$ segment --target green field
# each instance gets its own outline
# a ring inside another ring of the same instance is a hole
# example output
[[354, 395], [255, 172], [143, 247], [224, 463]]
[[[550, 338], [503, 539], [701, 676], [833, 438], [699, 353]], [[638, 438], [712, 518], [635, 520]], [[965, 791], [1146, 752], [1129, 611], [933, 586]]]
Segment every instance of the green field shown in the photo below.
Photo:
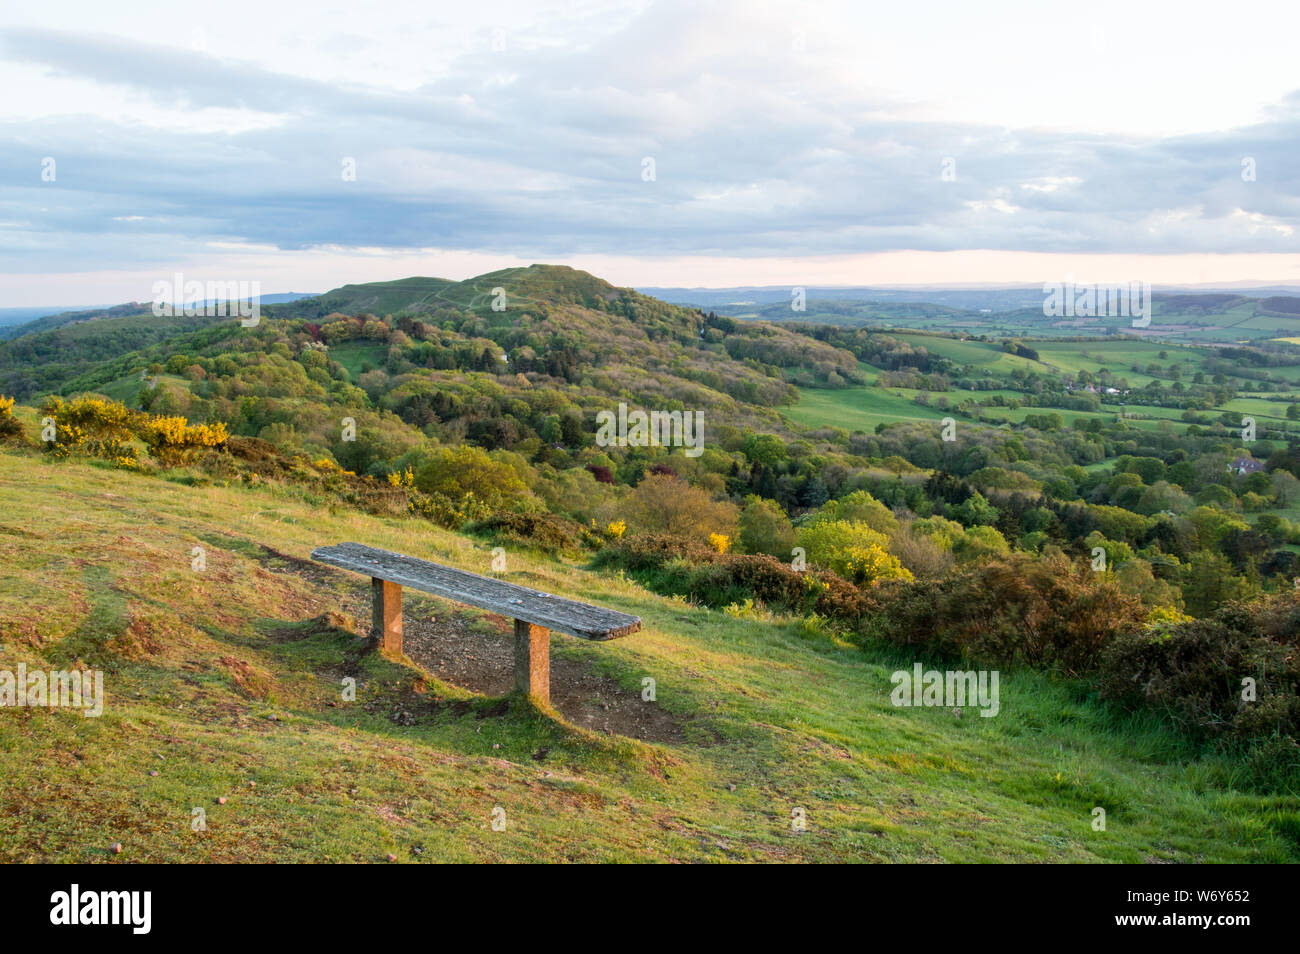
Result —
[[856, 387], [834, 390], [801, 388], [799, 403], [781, 409], [783, 414], [798, 425], [808, 428], [831, 426], [852, 430], [871, 431], [879, 423], [892, 424], [908, 420], [938, 420], [952, 413], [920, 406], [903, 396], [875, 387]]
[[337, 344], [329, 347], [329, 357], [345, 367], [354, 381], [363, 371], [363, 364], [373, 368], [383, 368], [387, 350], [383, 345], [371, 342], [354, 341]]

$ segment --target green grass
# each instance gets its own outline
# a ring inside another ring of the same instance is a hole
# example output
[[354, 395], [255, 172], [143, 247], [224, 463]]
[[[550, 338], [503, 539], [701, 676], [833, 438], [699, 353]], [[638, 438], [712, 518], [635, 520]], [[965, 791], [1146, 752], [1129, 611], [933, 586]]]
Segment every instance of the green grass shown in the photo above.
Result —
[[805, 388], [800, 390], [800, 399], [795, 405], [783, 407], [780, 412], [802, 427], [834, 426], [852, 430], [872, 431], [878, 423], [892, 424], [907, 420], [938, 420], [952, 413], [918, 405], [906, 397], [873, 386], [829, 390]]
[[366, 342], [345, 342], [329, 347], [329, 357], [343, 365], [355, 381], [357, 376], [361, 374], [365, 365], [373, 368], [383, 368], [387, 353], [386, 347], [378, 343]]
[[[1201, 760], [1164, 726], [1099, 705], [1078, 688], [1029, 672], [1003, 672], [999, 717], [891, 706], [889, 674], [913, 659], [888, 648], [863, 651], [791, 620], [754, 614], [739, 618], [654, 595], [627, 579], [512, 552], [511, 579], [641, 615], [645, 629], [625, 639], [595, 645], [556, 635], [552, 652], [593, 666], [632, 693], [653, 676], [660, 705], [682, 723], [685, 742], [653, 744], [589, 732], [518, 702], [491, 700], [438, 680], [403, 657], [358, 653], [358, 623], [319, 620], [344, 604], [365, 606], [367, 581], [302, 563], [315, 545], [353, 539], [474, 570], [487, 566], [488, 546], [417, 521], [368, 517], [282, 487], [199, 487], [26, 453], [0, 452], [0, 667], [62, 668], [78, 661], [104, 670], [108, 700], [99, 720], [65, 710], [27, 709], [0, 712], [0, 861], [382, 861], [390, 852], [402, 861], [1289, 861], [1298, 851], [1284, 802], [1231, 790], [1221, 762]], [[411, 599], [407, 612], [445, 615], [450, 606]], [[349, 674], [359, 681], [356, 702], [341, 701], [340, 680]], [[397, 724], [388, 716], [398, 705], [415, 715], [414, 725]], [[190, 569], [195, 545], [207, 549], [207, 571]], [[1092, 831], [1091, 812], [1106, 808], [1107, 831]], [[190, 829], [194, 807], [206, 810], [207, 831]], [[806, 811], [808, 831], [792, 831], [794, 809]], [[506, 831], [489, 826], [496, 806], [506, 811]]]

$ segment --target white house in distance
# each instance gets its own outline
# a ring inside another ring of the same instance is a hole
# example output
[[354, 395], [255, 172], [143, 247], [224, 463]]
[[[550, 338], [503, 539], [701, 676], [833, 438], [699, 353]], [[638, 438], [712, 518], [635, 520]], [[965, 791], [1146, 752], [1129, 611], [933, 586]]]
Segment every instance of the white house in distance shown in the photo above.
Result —
[[1228, 470], [1237, 475], [1248, 475], [1262, 471], [1264, 467], [1264, 463], [1249, 456], [1239, 456], [1228, 465]]

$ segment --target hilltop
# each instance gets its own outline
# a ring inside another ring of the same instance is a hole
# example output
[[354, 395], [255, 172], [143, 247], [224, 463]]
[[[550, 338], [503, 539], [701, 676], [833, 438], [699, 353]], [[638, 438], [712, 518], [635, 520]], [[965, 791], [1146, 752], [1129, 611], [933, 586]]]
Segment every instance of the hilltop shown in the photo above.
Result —
[[403, 314], [416, 315], [429, 314], [448, 307], [467, 309], [491, 308], [494, 288], [503, 287], [509, 304], [578, 304], [590, 307], [636, 293], [619, 289], [585, 272], [565, 266], [535, 264], [530, 266], [502, 269], [459, 282], [439, 278], [413, 277], [393, 281], [345, 285], [321, 295], [274, 307], [271, 312], [277, 317], [318, 319], [331, 313], [392, 315]]

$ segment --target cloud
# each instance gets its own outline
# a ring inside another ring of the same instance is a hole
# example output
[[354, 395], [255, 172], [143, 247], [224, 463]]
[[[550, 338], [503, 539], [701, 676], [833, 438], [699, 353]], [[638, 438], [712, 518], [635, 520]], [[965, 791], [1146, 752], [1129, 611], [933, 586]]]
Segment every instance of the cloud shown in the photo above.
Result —
[[[65, 108], [0, 126], [0, 272], [55, 272], [141, 268], [235, 243], [294, 250], [362, 246], [399, 252], [432, 247], [540, 261], [581, 256], [834, 256], [908, 249], [1150, 254], [1295, 252], [1300, 244], [1300, 179], [1291, 173], [1300, 132], [1300, 91], [1283, 97], [1256, 121], [1222, 132], [1175, 135], [1088, 132], [932, 118], [932, 105], [860, 81], [852, 39], [823, 35], [820, 46], [806, 43], [790, 15], [737, 5], [653, 4], [632, 15], [564, 22], [558, 35], [523, 26], [494, 51], [489, 27], [449, 49], [419, 82], [347, 81], [188, 49], [119, 36], [26, 26], [0, 31], [5, 61], [34, 78], [33, 96], [61, 89], [89, 90], [106, 111]], [[41, 159], [57, 160], [55, 182], [41, 180]], [[654, 160], [654, 181], [642, 177], [644, 158]], [[316, 47], [321, 56], [337, 47], [338, 37]], [[347, 160], [355, 162], [355, 182], [342, 175]], [[1253, 182], [1242, 178], [1246, 158], [1256, 171]]]

